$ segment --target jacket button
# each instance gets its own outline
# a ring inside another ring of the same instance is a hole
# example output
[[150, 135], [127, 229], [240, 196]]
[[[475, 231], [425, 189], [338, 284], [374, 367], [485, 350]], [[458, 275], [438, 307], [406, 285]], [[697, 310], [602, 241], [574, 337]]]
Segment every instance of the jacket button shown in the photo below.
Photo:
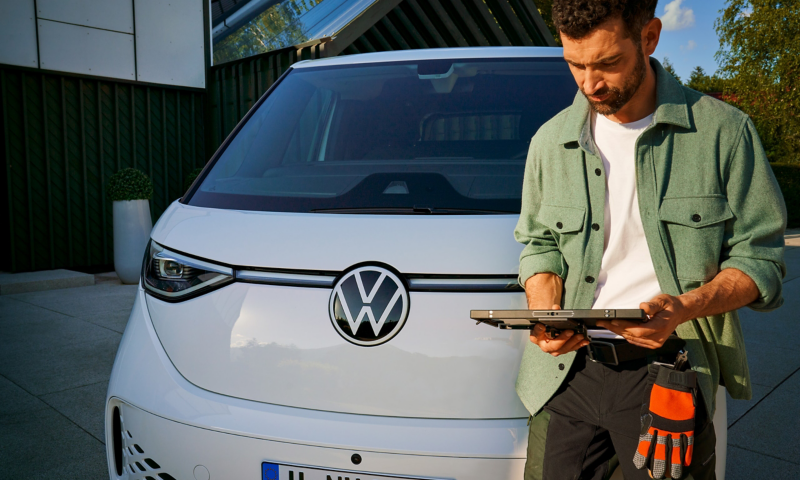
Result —
[[563, 227], [563, 226], [562, 222], [557, 222], [556, 225], [558, 229], [562, 229]]
[[595, 223], [593, 224], [592, 225], [592, 229], [595, 231], [599, 231], [600, 227], [599, 224]]
[[691, 218], [694, 222], [700, 222], [702, 218], [701, 217], [699, 214], [693, 214]]
[[591, 276], [588, 276], [584, 278], [587, 283], [594, 283], [595, 279], [595, 278]]
[[565, 369], [565, 365], [562, 363], [558, 365], [559, 370], [563, 370], [562, 371]]
[[601, 176], [602, 172], [598, 167], [596, 170], [595, 168], [595, 173], [597, 176]]

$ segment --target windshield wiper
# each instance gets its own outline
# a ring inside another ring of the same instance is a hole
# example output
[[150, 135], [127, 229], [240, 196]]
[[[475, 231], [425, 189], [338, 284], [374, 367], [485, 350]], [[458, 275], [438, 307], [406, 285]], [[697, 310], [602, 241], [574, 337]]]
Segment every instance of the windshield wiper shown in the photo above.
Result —
[[431, 215], [486, 214], [517, 214], [520, 212], [498, 210], [476, 209], [448, 208], [440, 208], [415, 206], [413, 207], [365, 207], [343, 208], [315, 209], [309, 211], [313, 213], [361, 214], [412, 214]]

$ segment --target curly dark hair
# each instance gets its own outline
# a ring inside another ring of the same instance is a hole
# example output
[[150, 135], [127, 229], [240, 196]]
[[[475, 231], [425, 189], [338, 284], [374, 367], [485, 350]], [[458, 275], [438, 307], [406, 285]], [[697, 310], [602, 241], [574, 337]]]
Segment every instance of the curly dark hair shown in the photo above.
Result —
[[580, 39], [586, 36], [599, 25], [612, 18], [619, 16], [623, 19], [628, 37], [638, 44], [641, 40], [641, 33], [645, 24], [654, 18], [658, 0], [553, 0], [552, 16], [555, 26], [559, 32], [573, 39]]

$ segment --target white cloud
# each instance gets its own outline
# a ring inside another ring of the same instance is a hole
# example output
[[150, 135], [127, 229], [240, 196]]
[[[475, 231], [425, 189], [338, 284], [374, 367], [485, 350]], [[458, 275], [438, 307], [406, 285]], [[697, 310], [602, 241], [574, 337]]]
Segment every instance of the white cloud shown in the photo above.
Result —
[[664, 14], [660, 17], [663, 25], [664, 30], [669, 31], [679, 30], [691, 27], [695, 25], [695, 18], [693, 10], [688, 8], [682, 7], [683, 0], [674, 0], [664, 6]]
[[690, 39], [686, 45], [681, 45], [680, 48], [681, 51], [690, 51], [694, 49], [697, 45], [695, 41]]

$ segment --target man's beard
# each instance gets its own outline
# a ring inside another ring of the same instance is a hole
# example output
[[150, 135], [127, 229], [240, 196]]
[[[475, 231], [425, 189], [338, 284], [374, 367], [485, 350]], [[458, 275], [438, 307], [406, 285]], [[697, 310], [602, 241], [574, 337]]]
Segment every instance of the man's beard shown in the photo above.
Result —
[[622, 89], [615, 87], [606, 87], [593, 93], [592, 96], [601, 96], [609, 94], [608, 98], [599, 102], [591, 100], [581, 86], [581, 91], [587, 99], [593, 110], [602, 115], [606, 116], [615, 114], [626, 105], [635, 94], [640, 86], [643, 82], [646, 75], [646, 63], [643, 55], [637, 55], [637, 61], [633, 71], [625, 80]]

